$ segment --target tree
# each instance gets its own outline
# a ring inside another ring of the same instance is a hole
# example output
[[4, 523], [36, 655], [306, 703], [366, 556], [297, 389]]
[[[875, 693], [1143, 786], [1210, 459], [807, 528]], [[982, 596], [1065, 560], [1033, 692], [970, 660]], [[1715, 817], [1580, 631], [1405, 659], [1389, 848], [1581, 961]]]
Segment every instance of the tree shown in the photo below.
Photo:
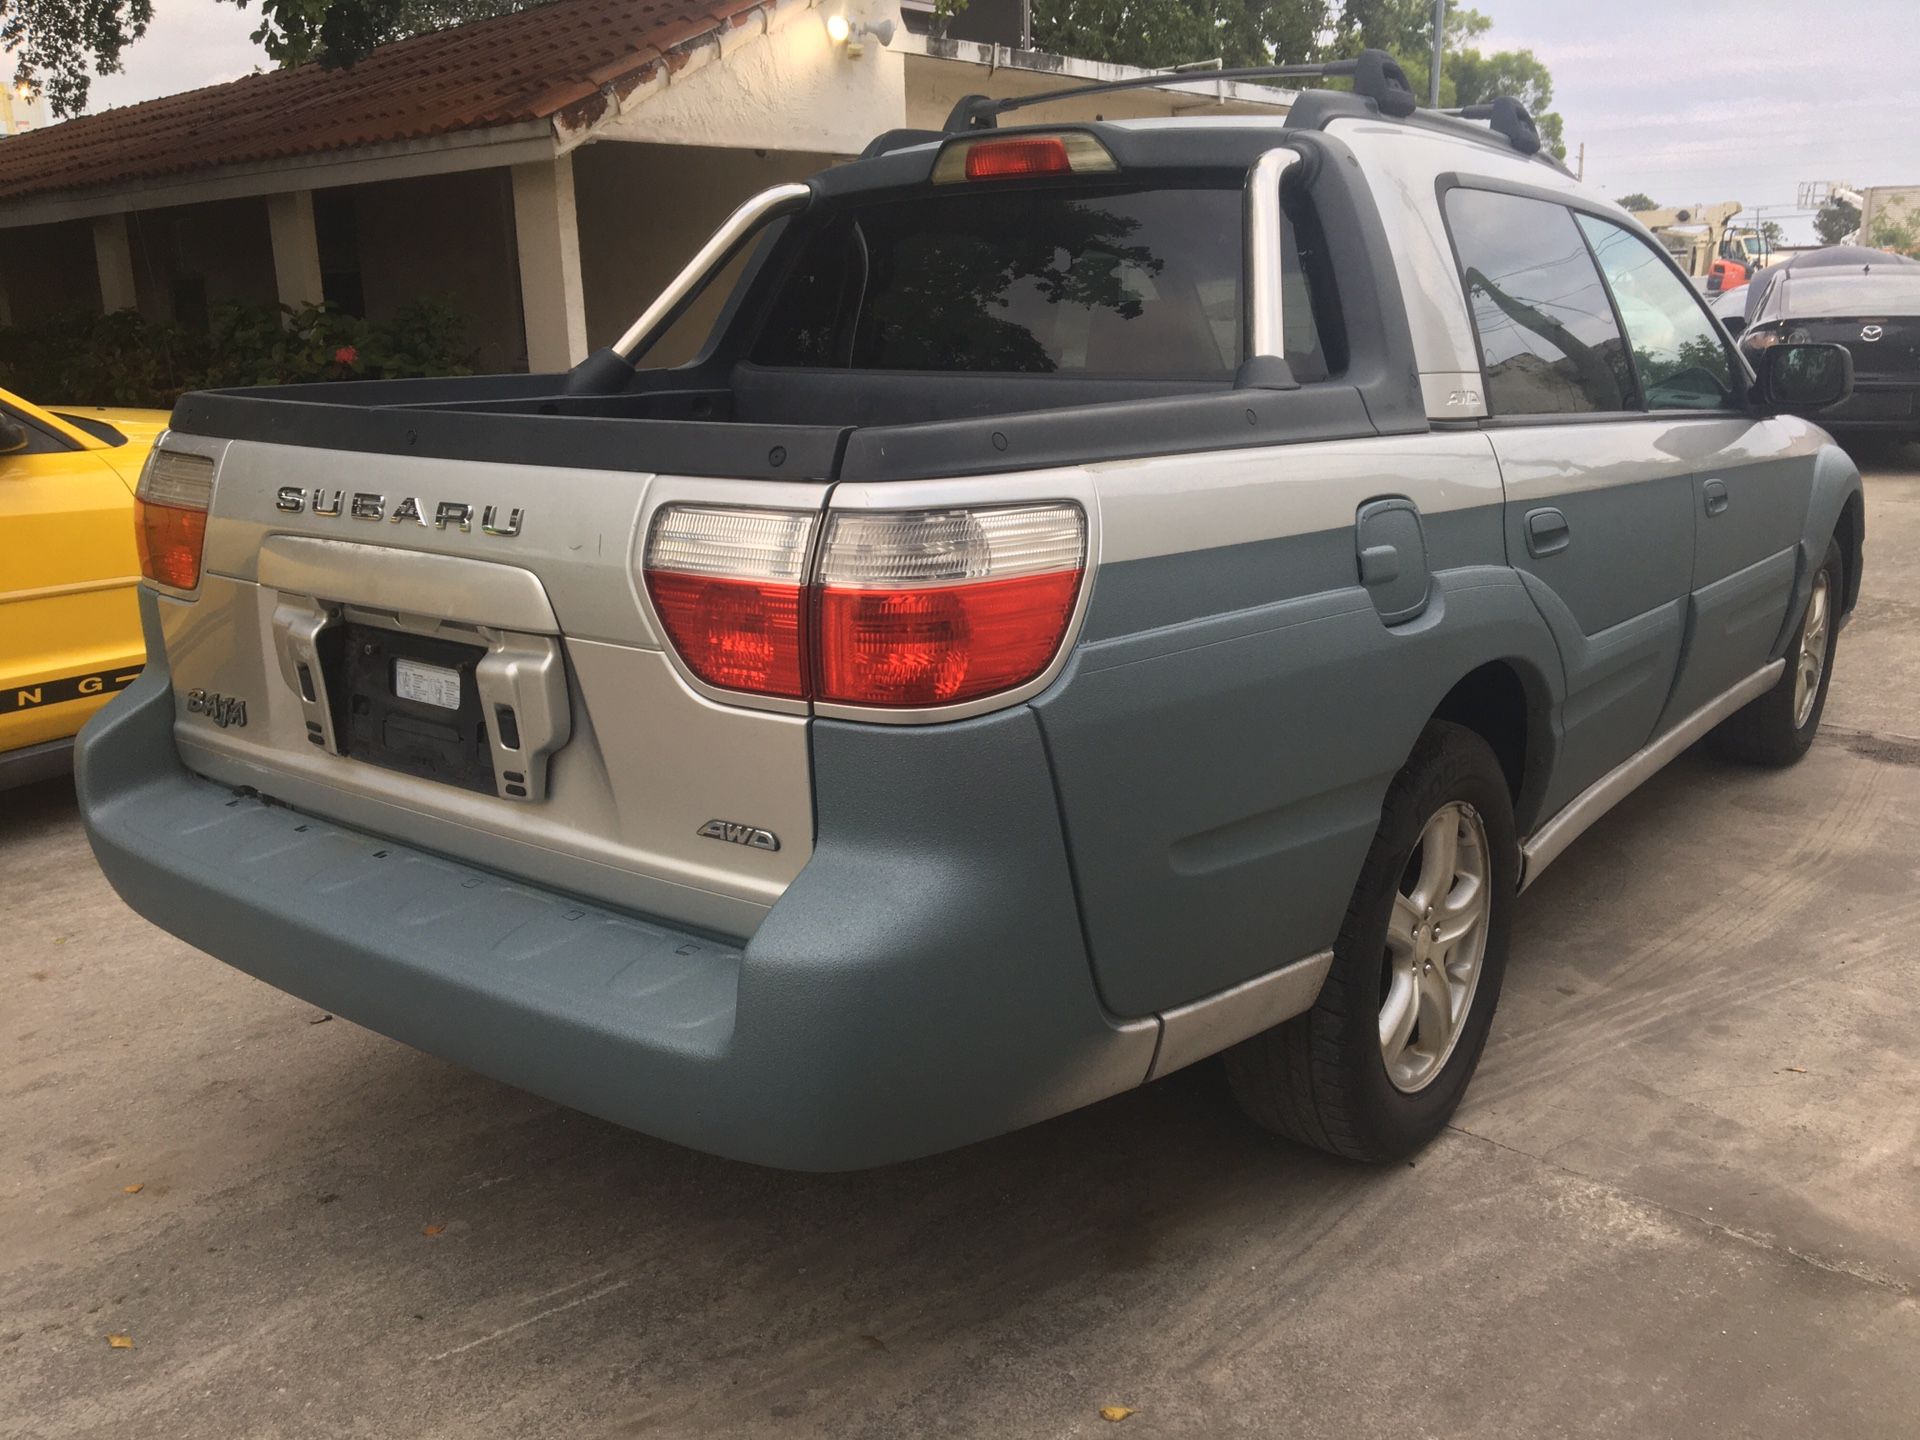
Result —
[[1037, 49], [1099, 61], [1159, 69], [1219, 57], [1227, 67], [1317, 59], [1320, 35], [1330, 22], [1329, 0], [1132, 0], [1033, 0], [1033, 40]]
[[1759, 224], [1758, 229], [1762, 238], [1770, 248], [1777, 249], [1787, 243], [1784, 229], [1780, 223], [1772, 220], [1765, 220]]
[[1622, 208], [1632, 213], [1660, 208], [1652, 198], [1643, 192], [1634, 192], [1626, 196], [1619, 198], [1615, 203]]
[[0, 49], [17, 56], [15, 81], [42, 92], [55, 116], [64, 120], [84, 109], [90, 82], [88, 61], [100, 75], [120, 70], [122, 49], [142, 36], [152, 16], [152, 0], [0, 0]]
[[1874, 247], [1903, 255], [1920, 257], [1920, 222], [1905, 216], [1877, 217], [1866, 238], [1866, 243]]
[[[1449, 0], [1443, 21], [1445, 46], [1440, 91], [1442, 107], [1469, 106], [1509, 94], [1524, 103], [1540, 131], [1543, 146], [1557, 157], [1564, 157], [1563, 119], [1551, 110], [1552, 84], [1548, 68], [1529, 50], [1483, 53], [1474, 43], [1493, 25], [1490, 17]], [[1424, 101], [1429, 91], [1433, 29], [1430, 0], [1344, 0], [1334, 24], [1330, 54], [1351, 56], [1363, 48], [1379, 48], [1392, 53], [1405, 69], [1416, 94]]]
[[[342, 66], [354, 64], [380, 45], [421, 33], [527, 8], [544, 0], [260, 0], [261, 23], [251, 36], [279, 66], [289, 67], [313, 61]], [[250, 0], [228, 0], [240, 8], [247, 9]]]
[[1837, 245], [1859, 228], [1861, 217], [1859, 208], [1840, 198], [1830, 198], [1816, 213], [1814, 227], [1818, 237], [1824, 245]]
[[[67, 119], [85, 110], [92, 74], [110, 74], [122, 69], [121, 52], [145, 33], [153, 14], [153, 0], [0, 0], [0, 49], [16, 57], [15, 80], [43, 94], [56, 118]], [[350, 65], [381, 44], [437, 28], [521, 9], [540, 0], [260, 0], [261, 23], [252, 36], [278, 65], [291, 66], [316, 60], [329, 65]], [[250, 0], [228, 0], [244, 9]]]

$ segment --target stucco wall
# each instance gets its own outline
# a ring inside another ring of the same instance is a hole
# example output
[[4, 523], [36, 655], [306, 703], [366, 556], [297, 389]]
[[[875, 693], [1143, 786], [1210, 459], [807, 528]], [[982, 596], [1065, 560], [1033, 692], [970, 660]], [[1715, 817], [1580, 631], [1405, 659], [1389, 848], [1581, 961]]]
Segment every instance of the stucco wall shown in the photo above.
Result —
[[448, 298], [471, 321], [471, 336], [479, 348], [476, 365], [482, 372], [525, 369], [525, 347], [509, 178], [506, 169], [488, 169], [351, 187], [352, 222], [366, 316], [382, 320], [411, 302], [428, 295]]
[[[831, 164], [836, 156], [785, 151], [725, 150], [649, 144], [590, 144], [574, 154], [574, 170], [589, 347], [602, 348], [618, 337], [680, 269], [732, 209], [756, 191], [786, 181], [804, 179]], [[675, 363], [690, 357], [711, 326], [725, 294], [725, 285], [715, 284], [650, 355], [650, 363]]]
[[90, 220], [76, 220], [56, 224], [0, 230], [0, 285], [4, 290], [4, 305], [0, 307], [0, 318], [12, 324], [31, 325], [68, 309], [99, 310], [101, 301]]
[[[1003, 96], [1031, 95], [1089, 84], [1089, 78], [1006, 66], [991, 72], [928, 55], [905, 55], [904, 127], [940, 130], [956, 102], [965, 94], [980, 93]], [[1176, 115], [1254, 115], [1280, 120], [1285, 116], [1285, 105], [1219, 97], [1220, 82], [1209, 82], [1178, 91], [1155, 88], [1112, 92], [1012, 113], [1006, 124], [1154, 118]], [[1116, 76], [1127, 73], [1115, 66], [1087, 66], [1093, 70]]]
[[[829, 38], [823, 20], [828, 8], [787, 4], [777, 9], [764, 35], [751, 24], [728, 33], [724, 60], [685, 68], [667, 83], [637, 92], [627, 100], [628, 112], [602, 125], [600, 134], [623, 140], [856, 155], [876, 133], [899, 126], [905, 107], [903, 58], [900, 51], [868, 41], [857, 59]], [[885, 4], [855, 2], [831, 7], [857, 23], [870, 11], [892, 13]]]

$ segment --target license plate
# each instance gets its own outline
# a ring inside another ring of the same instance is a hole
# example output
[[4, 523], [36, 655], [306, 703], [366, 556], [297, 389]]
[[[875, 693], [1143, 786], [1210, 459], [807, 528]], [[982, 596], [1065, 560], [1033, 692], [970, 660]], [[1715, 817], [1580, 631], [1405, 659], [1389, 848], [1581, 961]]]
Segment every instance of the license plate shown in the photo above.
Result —
[[394, 664], [394, 692], [399, 698], [451, 710], [459, 710], [461, 703], [461, 685], [459, 671], [396, 657]]

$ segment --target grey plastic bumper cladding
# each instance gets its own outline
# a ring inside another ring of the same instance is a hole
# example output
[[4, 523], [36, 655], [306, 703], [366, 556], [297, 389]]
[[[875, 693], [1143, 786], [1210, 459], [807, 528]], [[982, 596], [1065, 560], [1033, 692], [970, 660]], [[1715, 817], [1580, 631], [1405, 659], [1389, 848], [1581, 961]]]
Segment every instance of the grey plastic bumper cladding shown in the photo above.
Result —
[[[1158, 1021], [1114, 1023], [1093, 989], [1036, 720], [1027, 708], [923, 732], [821, 722], [814, 729], [821, 832], [813, 859], [745, 946], [687, 933], [347, 829], [199, 778], [184, 770], [173, 741], [174, 705], [166, 664], [159, 662], [88, 724], [77, 749], [78, 785], [87, 832], [109, 880], [133, 908], [183, 939], [280, 988], [395, 1038], [619, 1124], [731, 1158], [797, 1169], [841, 1169], [888, 1163], [986, 1138], [1140, 1084], [1151, 1068]], [[153, 599], [142, 600], [152, 642]]]

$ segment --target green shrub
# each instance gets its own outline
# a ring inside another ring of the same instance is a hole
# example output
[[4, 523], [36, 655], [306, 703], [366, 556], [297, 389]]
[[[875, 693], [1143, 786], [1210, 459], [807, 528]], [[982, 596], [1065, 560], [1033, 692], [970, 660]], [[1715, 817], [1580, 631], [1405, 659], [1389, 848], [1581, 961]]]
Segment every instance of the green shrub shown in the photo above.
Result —
[[168, 408], [188, 390], [354, 379], [406, 378], [470, 373], [474, 356], [465, 317], [447, 301], [429, 298], [414, 302], [386, 320], [368, 321], [329, 306], [223, 305], [215, 309], [204, 334], [170, 322], [150, 322], [132, 310], [103, 315], [73, 312], [30, 327], [0, 327], [0, 387], [39, 402]]

